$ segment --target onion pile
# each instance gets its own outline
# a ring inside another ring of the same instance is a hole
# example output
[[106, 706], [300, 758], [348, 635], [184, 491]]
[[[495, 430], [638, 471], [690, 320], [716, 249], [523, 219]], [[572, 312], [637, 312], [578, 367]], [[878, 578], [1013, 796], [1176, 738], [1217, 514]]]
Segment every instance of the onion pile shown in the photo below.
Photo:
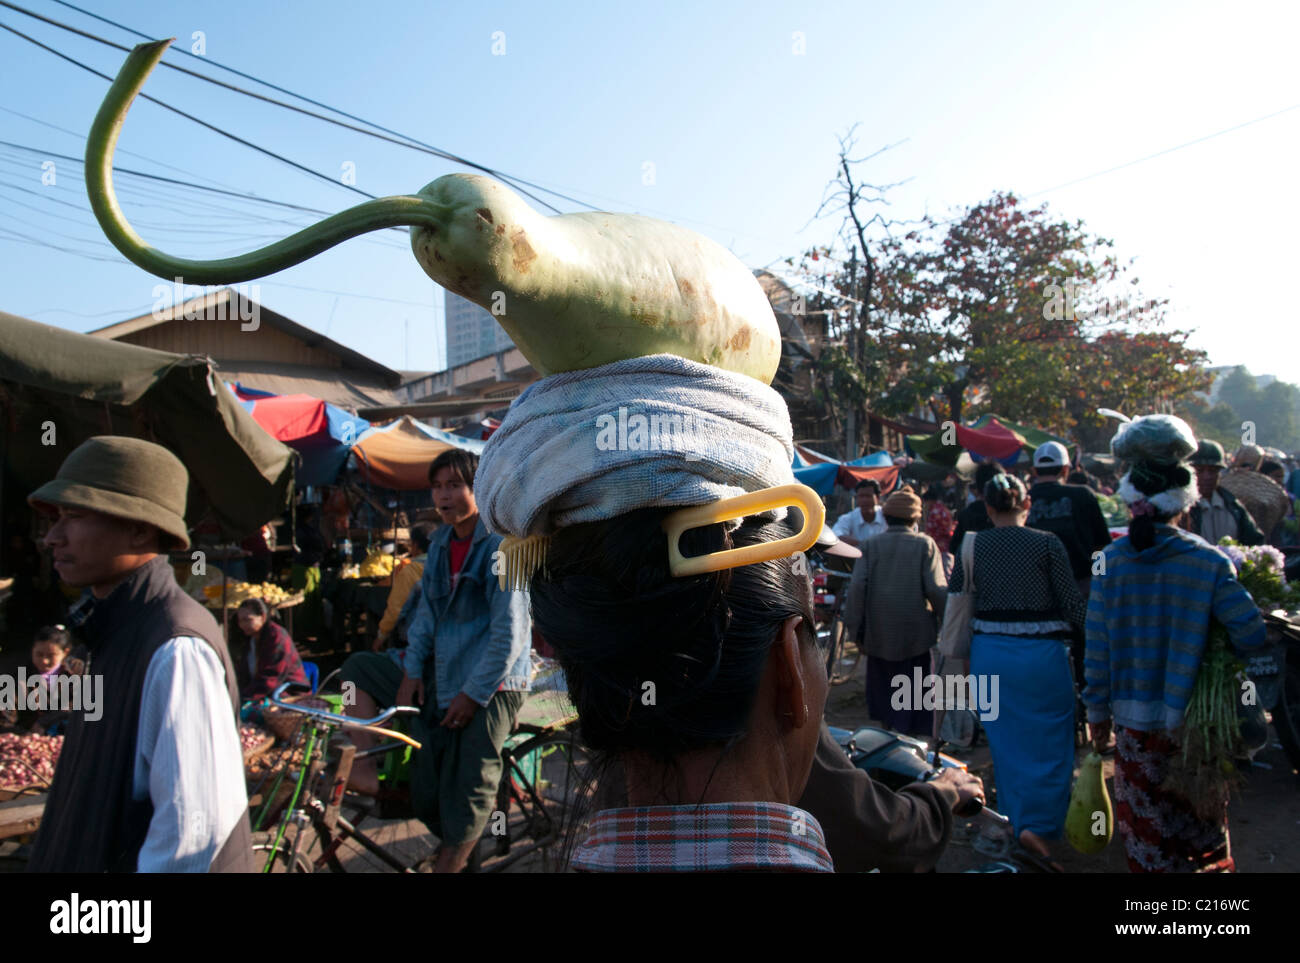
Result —
[[245, 754], [254, 749], [261, 747], [271, 735], [268, 731], [254, 724], [245, 723], [240, 726], [241, 749]]
[[57, 760], [63, 744], [63, 736], [24, 735], [6, 733], [0, 735], [0, 789], [14, 790], [34, 785], [47, 785], [53, 777]]

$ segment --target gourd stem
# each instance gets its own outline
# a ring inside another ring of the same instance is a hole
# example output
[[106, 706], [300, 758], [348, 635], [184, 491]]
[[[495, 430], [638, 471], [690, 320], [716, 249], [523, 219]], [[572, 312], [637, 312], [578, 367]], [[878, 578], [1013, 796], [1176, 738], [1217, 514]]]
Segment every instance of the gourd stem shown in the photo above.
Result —
[[118, 137], [131, 104], [172, 40], [141, 43], [131, 51], [100, 106], [86, 141], [85, 170], [88, 195], [93, 212], [108, 239], [129, 261], [160, 277], [201, 285], [238, 283], [284, 270], [344, 241], [371, 231], [400, 226], [446, 226], [450, 208], [418, 195], [393, 196], [368, 201], [327, 218], [280, 241], [246, 254], [222, 259], [197, 260], [172, 257], [148, 245], [128, 223], [118, 203], [112, 182], [112, 161]]

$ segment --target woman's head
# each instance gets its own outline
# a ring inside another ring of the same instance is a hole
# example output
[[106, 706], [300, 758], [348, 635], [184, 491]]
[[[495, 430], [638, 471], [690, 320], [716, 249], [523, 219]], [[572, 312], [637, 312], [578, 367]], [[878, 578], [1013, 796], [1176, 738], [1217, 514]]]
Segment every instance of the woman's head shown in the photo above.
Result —
[[1006, 519], [1017, 519], [1019, 524], [1023, 524], [1023, 516], [1027, 515], [1030, 502], [1028, 493], [1022, 481], [1013, 475], [1003, 473], [995, 476], [986, 484], [984, 491], [984, 500], [990, 516]]
[[[794, 802], [804, 787], [815, 750], [827, 685], [814, 631], [811, 589], [805, 568], [786, 558], [681, 579], [668, 574], [667, 539], [660, 525], [671, 509], [653, 508], [634, 511], [612, 520], [571, 526], [552, 535], [545, 566], [531, 581], [531, 601], [537, 628], [556, 652], [581, 719], [583, 739], [592, 750], [640, 762], [663, 773], [662, 796], [671, 797], [682, 790], [682, 763], [711, 755], [724, 767], [732, 754], [759, 755], [780, 767], [779, 778]], [[689, 556], [771, 541], [794, 534], [790, 524], [752, 516], [730, 535], [718, 524], [687, 531], [681, 538], [681, 551]]]
[[32, 646], [31, 657], [33, 665], [42, 673], [50, 672], [62, 664], [71, 646], [71, 639], [65, 627], [60, 625], [42, 627], [36, 634]]
[[242, 602], [237, 611], [237, 620], [240, 628], [247, 636], [252, 637], [259, 634], [269, 619], [270, 611], [268, 606], [264, 600], [257, 598], [251, 598]]
[[982, 501], [987, 484], [997, 475], [1005, 474], [1005, 468], [997, 461], [990, 460], [979, 463], [974, 474], [974, 496]]
[[1182, 462], [1169, 463], [1138, 461], [1133, 464], [1121, 483], [1120, 493], [1130, 508], [1132, 516], [1129, 527], [1130, 543], [1139, 551], [1151, 547], [1155, 540], [1155, 525], [1176, 522], [1183, 512], [1193, 504], [1199, 491], [1196, 477], [1191, 466]]

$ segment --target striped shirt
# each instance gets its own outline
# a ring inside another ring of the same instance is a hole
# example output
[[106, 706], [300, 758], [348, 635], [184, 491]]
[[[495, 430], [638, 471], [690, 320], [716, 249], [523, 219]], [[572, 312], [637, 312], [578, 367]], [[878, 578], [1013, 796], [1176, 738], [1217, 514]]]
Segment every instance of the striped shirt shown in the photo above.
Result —
[[1182, 723], [1202, 658], [1212, 620], [1224, 625], [1237, 651], [1254, 649], [1265, 642], [1265, 629], [1255, 602], [1237, 580], [1231, 561], [1199, 537], [1168, 525], [1157, 525], [1155, 545], [1137, 552], [1126, 535], [1104, 549], [1104, 573], [1093, 578], [1087, 612], [1084, 699], [1090, 723], [1113, 718], [1116, 724], [1144, 731], [1176, 728]]
[[769, 802], [735, 802], [679, 806], [663, 806], [611, 809], [600, 812], [592, 819], [584, 840], [574, 849], [573, 869], [592, 872], [732, 872], [755, 871], [796, 872], [834, 872], [821, 827], [813, 816], [792, 806]]

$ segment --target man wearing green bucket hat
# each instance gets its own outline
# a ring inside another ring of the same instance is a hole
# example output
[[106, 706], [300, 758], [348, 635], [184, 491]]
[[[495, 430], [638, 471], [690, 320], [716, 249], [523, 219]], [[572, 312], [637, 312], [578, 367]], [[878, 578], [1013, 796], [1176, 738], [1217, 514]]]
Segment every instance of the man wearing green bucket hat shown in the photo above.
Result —
[[101, 436], [88, 439], [67, 457], [55, 478], [28, 496], [35, 509], [57, 518], [44, 540], [62, 581], [85, 590], [72, 609], [71, 620], [88, 639], [87, 673], [96, 676], [102, 698], [94, 712], [73, 712], [29, 864], [30, 870], [47, 872], [246, 871], [252, 868], [233, 669], [220, 629], [211, 614], [179, 588], [165, 552], [190, 546], [184, 519], [189, 476], [183, 464], [164, 447], [131, 437]]

